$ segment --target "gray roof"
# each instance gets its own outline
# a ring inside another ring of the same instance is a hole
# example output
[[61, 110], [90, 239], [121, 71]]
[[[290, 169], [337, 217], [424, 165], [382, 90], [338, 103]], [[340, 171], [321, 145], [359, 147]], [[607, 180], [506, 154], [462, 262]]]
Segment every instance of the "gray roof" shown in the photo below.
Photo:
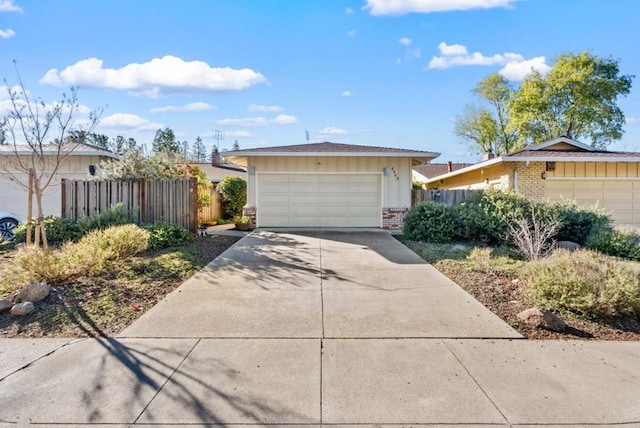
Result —
[[[74, 147], [70, 154], [70, 155], [83, 156], [101, 156], [119, 159], [119, 155], [108, 150], [96, 146], [80, 143]], [[0, 145], [0, 156], [12, 155], [16, 153], [19, 155], [31, 155], [34, 151], [27, 145], [16, 145], [11, 144], [7, 145]], [[51, 144], [43, 145], [43, 153], [46, 155], [56, 155], [58, 152], [58, 146]], [[69, 150], [64, 150], [60, 153], [65, 153]]]
[[286, 155], [290, 156], [294, 155], [307, 156], [387, 156], [400, 157], [405, 156], [412, 157], [423, 157], [432, 158], [437, 157], [439, 153], [416, 150], [370, 146], [327, 142], [315, 143], [283, 146], [267, 147], [225, 152], [224, 156], [278, 156]]

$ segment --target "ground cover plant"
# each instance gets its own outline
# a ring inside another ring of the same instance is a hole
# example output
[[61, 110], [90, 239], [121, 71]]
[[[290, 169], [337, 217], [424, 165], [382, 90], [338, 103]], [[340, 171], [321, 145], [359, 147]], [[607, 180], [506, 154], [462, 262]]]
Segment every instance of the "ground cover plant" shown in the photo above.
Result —
[[46, 250], [33, 246], [18, 248], [3, 246], [0, 250], [0, 297], [11, 297], [29, 282], [45, 280], [53, 289], [45, 300], [35, 303], [36, 310], [25, 317], [14, 317], [6, 313], [0, 315], [0, 337], [77, 337], [112, 336], [119, 332], [188, 278], [236, 242], [238, 238], [223, 236], [194, 238], [191, 233], [178, 226], [161, 223], [142, 227], [131, 223], [94, 230], [75, 240], [69, 240], [55, 248]]
[[[640, 262], [640, 235], [637, 231], [616, 229], [601, 210], [591, 207], [579, 207], [572, 203], [557, 204], [534, 202], [512, 193], [489, 190], [476, 200], [450, 206], [428, 203], [417, 205], [410, 210], [405, 223], [403, 242], [466, 290], [499, 316], [529, 338], [557, 338], [578, 337], [623, 340], [640, 340]], [[560, 315], [570, 325], [565, 334], [530, 327], [517, 319], [517, 313], [532, 306], [542, 306]], [[554, 248], [556, 240], [570, 240], [585, 247], [573, 252]]]

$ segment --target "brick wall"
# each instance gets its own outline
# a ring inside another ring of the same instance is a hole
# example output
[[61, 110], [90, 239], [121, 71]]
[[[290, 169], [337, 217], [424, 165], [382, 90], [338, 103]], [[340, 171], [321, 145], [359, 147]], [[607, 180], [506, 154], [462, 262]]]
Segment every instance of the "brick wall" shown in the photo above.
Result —
[[513, 189], [513, 171], [518, 167], [518, 187], [517, 191], [525, 196], [534, 200], [543, 200], [545, 197], [545, 182], [541, 177], [542, 173], [545, 172], [545, 162], [530, 162], [528, 168], [524, 162], [517, 162], [513, 167], [510, 180], [511, 184], [510, 188]]
[[383, 222], [383, 229], [392, 230], [399, 230], [403, 228], [404, 218], [410, 208], [382, 208]]

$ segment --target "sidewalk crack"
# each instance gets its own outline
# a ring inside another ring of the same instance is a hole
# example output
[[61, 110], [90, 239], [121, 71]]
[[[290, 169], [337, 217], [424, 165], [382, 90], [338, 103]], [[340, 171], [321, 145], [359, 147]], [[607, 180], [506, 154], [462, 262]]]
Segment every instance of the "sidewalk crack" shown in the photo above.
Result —
[[508, 419], [501, 409], [497, 405], [480, 384], [460, 359], [449, 345], [446, 340], [442, 339], [442, 343], [446, 346], [451, 353], [463, 368], [468, 375], [482, 392], [489, 401], [500, 414], [504, 418], [505, 422], [509, 424], [509, 426], [514, 426]]

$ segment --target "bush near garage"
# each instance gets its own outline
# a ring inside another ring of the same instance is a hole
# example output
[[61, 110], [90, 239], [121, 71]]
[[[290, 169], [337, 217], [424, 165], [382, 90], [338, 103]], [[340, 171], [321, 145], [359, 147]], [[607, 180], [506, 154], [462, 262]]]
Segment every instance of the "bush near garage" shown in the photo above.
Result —
[[194, 235], [186, 229], [178, 225], [164, 222], [155, 222], [157, 223], [147, 224], [142, 227], [149, 233], [148, 241], [150, 250], [158, 250], [164, 248], [176, 247], [192, 241], [194, 239]]
[[216, 190], [221, 194], [224, 204], [224, 212], [229, 219], [242, 214], [242, 209], [246, 203], [247, 195], [247, 181], [239, 177], [226, 177], [217, 185]]
[[494, 189], [486, 189], [480, 197], [452, 205], [447, 205], [428, 202], [418, 204], [411, 208], [405, 220], [404, 231], [405, 238], [416, 241], [445, 243], [443, 242], [467, 241], [493, 245], [504, 243], [508, 237], [509, 225], [523, 218], [529, 220], [536, 218], [543, 221], [559, 221], [560, 227], [555, 239], [572, 241], [582, 245], [586, 244], [590, 236], [601, 230], [611, 229], [611, 220], [604, 211], [591, 207], [581, 207], [573, 203], [558, 204], [554, 203], [532, 201], [521, 195], [514, 192], [506, 192]]

